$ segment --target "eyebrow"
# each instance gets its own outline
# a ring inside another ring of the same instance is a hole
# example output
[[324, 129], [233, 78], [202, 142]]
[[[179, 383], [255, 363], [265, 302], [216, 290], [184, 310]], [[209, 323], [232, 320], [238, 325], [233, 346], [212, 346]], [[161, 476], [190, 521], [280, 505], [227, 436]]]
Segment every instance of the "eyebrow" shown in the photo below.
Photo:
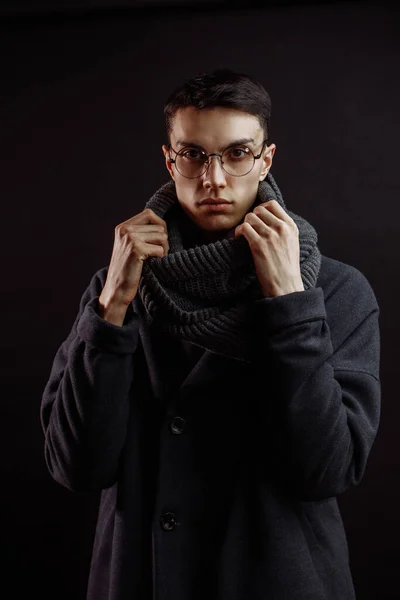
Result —
[[[253, 138], [240, 138], [233, 141], [223, 148], [221, 146], [220, 150], [223, 150], [232, 146], [250, 143], [255, 143]], [[178, 140], [177, 142], [177, 146], [188, 146], [197, 148], [205, 150], [204, 149], [201, 145], [190, 141], [181, 140]]]

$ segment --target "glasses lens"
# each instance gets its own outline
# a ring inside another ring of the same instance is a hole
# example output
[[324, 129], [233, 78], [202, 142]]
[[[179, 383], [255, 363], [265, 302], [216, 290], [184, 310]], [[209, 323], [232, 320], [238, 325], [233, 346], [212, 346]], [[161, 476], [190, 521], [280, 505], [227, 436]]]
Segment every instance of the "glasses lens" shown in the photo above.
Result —
[[[222, 155], [222, 167], [227, 173], [233, 176], [242, 176], [250, 172], [254, 164], [254, 156], [250, 149], [244, 146], [238, 146], [226, 149]], [[187, 148], [181, 153], [177, 154], [176, 159], [176, 169], [184, 176], [190, 178], [195, 178], [200, 176], [205, 173], [206, 167], [207, 157], [205, 153], [198, 149], [192, 148]]]
[[175, 164], [178, 171], [184, 176], [190, 178], [196, 178], [206, 171], [205, 163], [207, 162], [207, 157], [205, 153], [198, 149], [192, 148], [185, 148], [182, 152], [176, 155], [175, 160]]
[[222, 161], [224, 170], [229, 174], [235, 176], [242, 176], [248, 173], [253, 167], [255, 159], [253, 153], [249, 148], [242, 146], [227, 148], [222, 155]]

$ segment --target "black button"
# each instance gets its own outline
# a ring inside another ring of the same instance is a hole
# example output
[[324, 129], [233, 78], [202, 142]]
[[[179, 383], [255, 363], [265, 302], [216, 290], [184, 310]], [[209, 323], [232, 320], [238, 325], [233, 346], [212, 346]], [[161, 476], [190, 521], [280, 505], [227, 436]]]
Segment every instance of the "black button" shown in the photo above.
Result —
[[177, 434], [181, 434], [185, 430], [186, 424], [185, 420], [183, 418], [179, 417], [174, 417], [171, 422], [170, 427], [172, 433]]
[[168, 512], [161, 516], [160, 520], [161, 526], [164, 530], [169, 531], [175, 528], [175, 526], [179, 524], [178, 523], [174, 514], [170, 512]]

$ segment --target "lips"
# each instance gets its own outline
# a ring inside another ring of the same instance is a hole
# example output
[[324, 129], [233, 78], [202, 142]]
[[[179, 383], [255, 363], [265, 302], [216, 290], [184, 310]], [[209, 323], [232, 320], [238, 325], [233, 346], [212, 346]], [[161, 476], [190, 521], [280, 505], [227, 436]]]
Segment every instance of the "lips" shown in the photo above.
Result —
[[214, 205], [225, 204], [229, 204], [231, 203], [222, 198], [214, 199], [216, 198], [205, 198], [207, 199], [203, 199], [200, 203], [201, 205], [205, 204]]

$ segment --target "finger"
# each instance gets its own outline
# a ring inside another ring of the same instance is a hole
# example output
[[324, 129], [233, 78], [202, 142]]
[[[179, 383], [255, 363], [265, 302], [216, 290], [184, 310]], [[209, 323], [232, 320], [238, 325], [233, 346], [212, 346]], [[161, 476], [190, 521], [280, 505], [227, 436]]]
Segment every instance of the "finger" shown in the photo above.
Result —
[[157, 224], [161, 225], [165, 230], [166, 228], [166, 223], [164, 219], [163, 219], [159, 216], [151, 209], [145, 209], [142, 214], [148, 219], [143, 222], [148, 223]]
[[282, 221], [273, 215], [270, 214], [267, 209], [262, 208], [257, 211], [257, 214], [253, 212], [247, 214], [244, 221], [250, 223], [252, 227], [259, 235], [263, 235], [265, 236], [268, 232], [271, 233], [271, 229], [277, 229], [278, 226], [282, 224]]
[[298, 229], [296, 225], [289, 215], [284, 218], [276, 215], [271, 212], [268, 208], [263, 207], [257, 208], [253, 212], [265, 225], [273, 229], [279, 233], [283, 233], [283, 232], [287, 227], [288, 229], [287, 231], [294, 229]]
[[267, 202], [263, 203], [257, 206], [264, 208], [271, 214], [291, 225], [295, 222], [293, 220], [286, 211], [275, 199], [272, 199]]
[[135, 222], [128, 220], [118, 225], [115, 229], [116, 234], [123, 235], [127, 234], [134, 235], [145, 236], [151, 234], [157, 234], [158, 236], [161, 234], [167, 234], [165, 228], [158, 224], [146, 224]]
[[250, 245], [256, 242], [260, 239], [260, 237], [256, 230], [254, 229], [253, 225], [246, 221], [239, 227], [243, 228], [241, 230], [242, 235], [244, 235]]
[[127, 220], [125, 223], [134, 225], [139, 224], [152, 224], [161, 225], [165, 231], [166, 229], [166, 222], [160, 217], [151, 209], [146, 209]]
[[281, 224], [282, 220], [265, 207], [263, 206], [257, 206], [252, 213], [248, 213], [246, 217], [250, 215], [256, 216], [258, 220], [265, 225], [275, 228]]

